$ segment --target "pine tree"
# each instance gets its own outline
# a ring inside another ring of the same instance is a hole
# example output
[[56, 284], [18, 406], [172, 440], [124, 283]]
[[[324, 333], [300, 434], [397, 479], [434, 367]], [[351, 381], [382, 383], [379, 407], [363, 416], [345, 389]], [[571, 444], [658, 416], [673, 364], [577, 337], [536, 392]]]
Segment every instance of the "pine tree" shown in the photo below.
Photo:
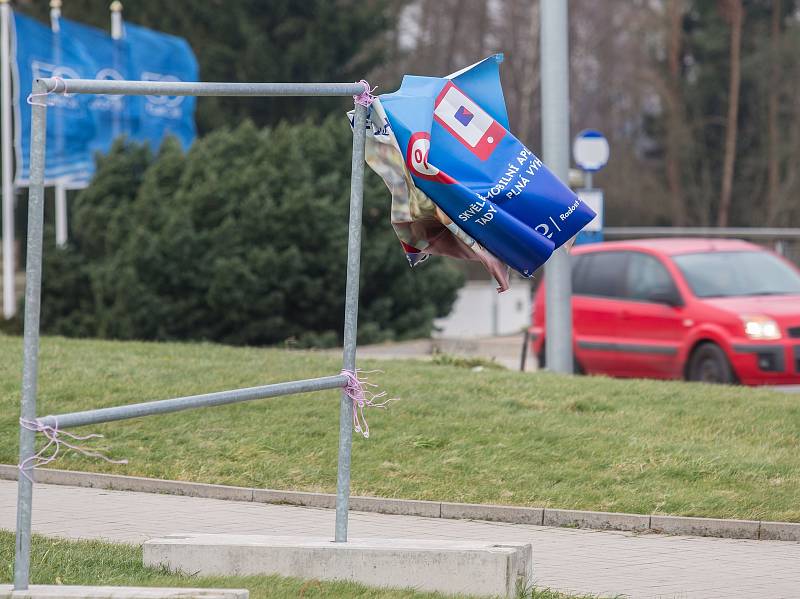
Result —
[[[320, 122], [313, 120], [259, 129], [247, 121], [235, 129], [222, 128], [197, 141], [186, 156], [174, 140], [167, 140], [156, 156], [141, 146], [118, 142], [108, 156], [100, 160], [94, 183], [75, 197], [73, 235], [66, 251], [48, 249], [44, 276], [43, 329], [49, 333], [128, 339], [188, 339], [254, 345], [290, 342], [302, 346], [325, 346], [341, 341], [343, 313], [352, 136], [346, 119], [341, 115]], [[362, 343], [424, 336], [431, 333], [433, 319], [449, 313], [462, 277], [445, 258], [434, 258], [411, 271], [389, 223], [389, 194], [376, 175], [366, 173], [359, 338]]]

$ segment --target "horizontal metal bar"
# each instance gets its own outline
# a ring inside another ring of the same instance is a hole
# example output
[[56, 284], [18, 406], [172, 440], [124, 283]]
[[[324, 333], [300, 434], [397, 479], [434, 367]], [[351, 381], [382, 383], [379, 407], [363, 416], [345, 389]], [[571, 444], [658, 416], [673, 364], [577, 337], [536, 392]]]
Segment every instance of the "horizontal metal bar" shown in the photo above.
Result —
[[201, 96], [339, 96], [358, 95], [364, 91], [364, 85], [360, 83], [237, 83], [191, 82], [133, 81], [44, 78], [37, 80], [43, 82], [49, 93], [63, 93], [129, 95]]
[[800, 228], [773, 228], [739, 227], [722, 228], [710, 227], [605, 227], [603, 231], [604, 235], [610, 237], [731, 237], [753, 239], [800, 239]]
[[331, 376], [273, 384], [263, 386], [162, 400], [48, 416], [37, 419], [44, 425], [67, 428], [179, 411], [188, 409], [215, 406], [258, 399], [344, 387], [347, 379], [344, 375]]

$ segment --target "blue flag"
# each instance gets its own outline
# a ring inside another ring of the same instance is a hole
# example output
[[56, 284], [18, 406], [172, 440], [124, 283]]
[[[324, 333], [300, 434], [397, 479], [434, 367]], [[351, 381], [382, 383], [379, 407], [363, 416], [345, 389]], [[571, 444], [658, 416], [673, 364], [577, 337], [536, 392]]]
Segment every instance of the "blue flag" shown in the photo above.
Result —
[[[198, 81], [198, 66], [193, 51], [185, 39], [161, 33], [126, 22], [125, 27], [125, 40], [129, 54], [129, 79], [152, 81]], [[196, 98], [191, 96], [134, 96], [128, 98], [133, 104], [132, 114], [136, 117], [136, 124], [129, 133], [131, 138], [138, 141], [159, 141], [166, 135], [176, 136], [187, 150], [197, 136], [194, 117]]]
[[415, 185], [441, 209], [455, 226], [503, 262], [524, 276], [531, 276], [549, 257], [555, 249], [571, 239], [596, 215], [527, 148], [509, 130], [508, 118], [500, 81], [499, 54], [445, 78], [405, 76], [399, 91], [379, 97], [377, 113], [384, 113]]
[[[124, 39], [115, 40], [104, 31], [65, 19], [60, 19], [60, 33], [53, 33], [50, 28], [30, 18], [15, 14], [14, 19], [18, 75], [17, 160], [16, 184], [27, 185], [29, 177], [29, 137], [31, 112], [26, 100], [31, 91], [32, 79], [38, 77], [61, 77], [69, 87], [69, 78], [91, 79], [174, 81], [196, 81], [198, 77], [197, 62], [186, 40], [126, 23]], [[181, 97], [50, 94], [45, 100], [49, 104], [45, 179], [47, 183], [61, 181], [75, 187], [86, 186], [94, 173], [94, 153], [107, 152], [116, 138], [123, 135], [130, 139], [158, 146], [166, 135], [175, 135], [186, 149], [197, 136], [194, 121], [195, 99]], [[33, 101], [45, 101], [44, 97]]]
[[[87, 45], [77, 38], [54, 35], [50, 28], [35, 20], [15, 14], [13, 20], [15, 32], [18, 81], [16, 107], [18, 112], [16, 132], [17, 148], [16, 185], [27, 185], [29, 177], [31, 111], [27, 99], [32, 90], [32, 79], [42, 77], [59, 77], [65, 80], [76, 78], [95, 78], [96, 65]], [[69, 180], [80, 184], [88, 181], [93, 171], [93, 161], [90, 147], [96, 135], [95, 122], [89, 106], [92, 97], [77, 95], [53, 95], [47, 98], [36, 98], [32, 100], [49, 104], [46, 162], [46, 181], [51, 182], [58, 180]]]
[[[91, 49], [91, 66], [87, 66], [88, 78], [106, 80], [122, 80], [127, 78], [129, 67], [128, 47], [125, 43], [112, 38], [102, 30], [65, 19], [60, 19], [60, 34], [53, 34], [54, 44], [62, 43], [67, 40]], [[134, 124], [131, 109], [130, 97], [110, 95], [88, 95], [86, 99], [88, 110], [93, 126], [93, 135], [87, 146], [73, 146], [73, 151], [85, 154], [90, 164], [88, 175], [81, 183], [87, 184], [94, 170], [93, 159], [95, 152], [106, 153], [115, 139], [123, 134], [129, 136]], [[51, 136], [48, 135], [47, 155], [51, 154]], [[48, 134], [53, 120], [48, 116]], [[58, 132], [54, 131], [55, 143], [58, 144]], [[53, 102], [56, 96], [54, 93], [47, 101]], [[64, 77], [68, 87], [68, 77]]]

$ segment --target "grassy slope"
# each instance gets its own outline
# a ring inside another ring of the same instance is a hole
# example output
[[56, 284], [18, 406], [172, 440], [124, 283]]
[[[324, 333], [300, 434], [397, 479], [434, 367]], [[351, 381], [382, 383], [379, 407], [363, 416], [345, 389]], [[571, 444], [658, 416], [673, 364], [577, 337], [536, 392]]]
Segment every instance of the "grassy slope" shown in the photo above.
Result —
[[[754, 389], [493, 371], [472, 372], [468, 369], [409, 361], [362, 363], [387, 370], [377, 377], [383, 388], [402, 400], [369, 415], [372, 438], [355, 438], [353, 453], [353, 494], [633, 512], [800, 521], [800, 404], [799, 397]], [[249, 486], [331, 492], [335, 489], [338, 424], [338, 395], [331, 391], [89, 427], [105, 434], [113, 457], [130, 459], [129, 466], [116, 466], [74, 455], [58, 459], [56, 467]], [[101, 342], [45, 338], [41, 344], [40, 415], [337, 373], [340, 362], [324, 355], [208, 345]], [[16, 463], [21, 339], [0, 336], [0, 463]]]
[[[31, 584], [41, 584], [186, 587], [217, 588], [247, 588], [250, 592], [250, 599], [271, 599], [300, 597], [338, 599], [443, 599], [445, 595], [430, 593], [419, 593], [408, 590], [380, 590], [351, 583], [309, 581], [273, 576], [225, 577], [198, 577], [142, 566], [142, 548], [128, 545], [103, 543], [96, 541], [71, 541], [33, 537]], [[0, 530], [0, 584], [11, 582], [14, 547], [14, 535]], [[566, 595], [546, 590], [531, 590], [524, 599], [569, 599]]]

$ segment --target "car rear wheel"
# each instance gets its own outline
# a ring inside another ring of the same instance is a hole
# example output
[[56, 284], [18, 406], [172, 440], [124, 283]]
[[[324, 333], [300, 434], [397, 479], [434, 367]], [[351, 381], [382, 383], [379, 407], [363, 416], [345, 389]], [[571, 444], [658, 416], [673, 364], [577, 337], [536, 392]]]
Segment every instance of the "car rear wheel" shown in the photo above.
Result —
[[725, 353], [716, 343], [707, 342], [698, 346], [691, 355], [687, 370], [687, 380], [692, 381], [711, 383], [730, 384], [735, 382], [735, 376]]

